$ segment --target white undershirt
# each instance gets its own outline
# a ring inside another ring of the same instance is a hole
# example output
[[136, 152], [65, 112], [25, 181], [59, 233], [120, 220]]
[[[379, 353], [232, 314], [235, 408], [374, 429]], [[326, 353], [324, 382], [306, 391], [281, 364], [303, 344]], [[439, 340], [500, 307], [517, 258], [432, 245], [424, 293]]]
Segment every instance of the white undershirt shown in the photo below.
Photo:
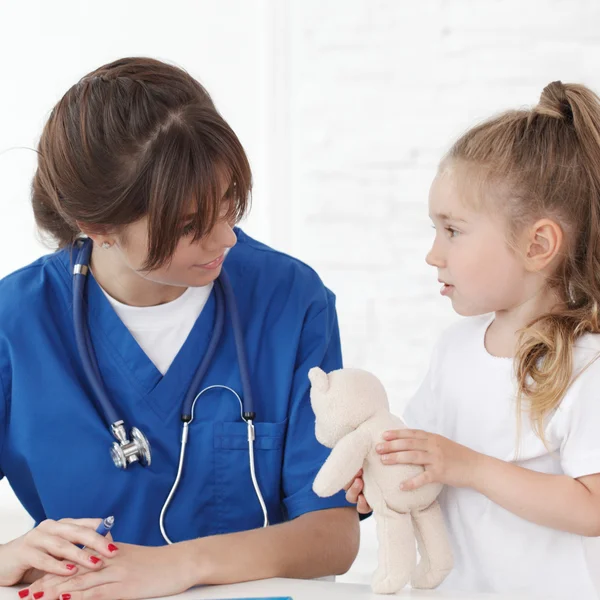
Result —
[[190, 287], [178, 298], [170, 302], [155, 306], [143, 307], [129, 306], [118, 301], [112, 297], [104, 290], [103, 291], [114, 310], [142, 349], [160, 372], [164, 375], [167, 371], [183, 345], [195, 323], [202, 311], [212, 291], [213, 283], [200, 287]]

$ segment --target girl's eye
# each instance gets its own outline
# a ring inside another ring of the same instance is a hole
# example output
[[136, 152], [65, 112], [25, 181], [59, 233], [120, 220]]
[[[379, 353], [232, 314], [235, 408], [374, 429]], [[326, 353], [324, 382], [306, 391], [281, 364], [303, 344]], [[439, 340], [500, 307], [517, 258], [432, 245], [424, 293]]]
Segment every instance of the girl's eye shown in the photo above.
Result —
[[451, 227], [445, 227], [446, 231], [447, 231], [450, 238], [452, 238], [456, 237], [457, 234], [458, 236], [458, 231], [454, 229]]

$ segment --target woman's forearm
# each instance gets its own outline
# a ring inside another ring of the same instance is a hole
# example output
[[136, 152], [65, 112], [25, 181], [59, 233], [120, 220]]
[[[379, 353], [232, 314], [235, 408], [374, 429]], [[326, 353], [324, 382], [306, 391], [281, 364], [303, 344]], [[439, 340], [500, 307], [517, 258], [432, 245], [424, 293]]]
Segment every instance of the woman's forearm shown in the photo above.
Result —
[[600, 497], [592, 492], [579, 481], [566, 475], [555, 475], [536, 472], [489, 456], [480, 455], [473, 469], [471, 487], [507, 510], [527, 520], [540, 525], [585, 536], [600, 536]]
[[337, 508], [304, 514], [292, 521], [265, 528], [192, 540], [179, 544], [189, 566], [197, 575], [196, 584], [224, 584], [276, 577], [295, 578], [313, 578], [344, 573], [349, 569], [357, 554], [359, 543], [359, 520], [354, 508]]

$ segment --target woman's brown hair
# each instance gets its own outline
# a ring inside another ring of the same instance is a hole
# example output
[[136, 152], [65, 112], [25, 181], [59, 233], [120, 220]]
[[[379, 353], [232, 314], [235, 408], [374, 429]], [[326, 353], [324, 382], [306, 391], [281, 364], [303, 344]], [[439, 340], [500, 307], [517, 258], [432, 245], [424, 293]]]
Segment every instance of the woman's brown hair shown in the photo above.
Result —
[[[195, 213], [194, 234], [197, 240], [209, 231], [222, 213], [225, 199], [228, 207], [227, 219], [236, 223], [247, 211], [252, 183], [250, 166], [240, 141], [216, 109], [207, 91], [183, 69], [149, 58], [124, 58], [101, 67], [84, 77], [65, 94], [52, 111], [42, 133], [38, 148], [38, 166], [33, 180], [32, 202], [35, 219], [39, 229], [62, 248], [71, 245], [81, 234], [79, 224], [84, 224], [88, 231], [119, 231], [125, 226], [147, 215], [149, 237], [146, 270], [157, 268], [169, 261], [182, 235], [182, 218], [190, 212]], [[223, 198], [223, 178], [229, 182], [227, 198]]]
[[508, 111], [470, 130], [454, 144], [443, 163], [458, 161], [478, 171], [484, 186], [490, 185], [490, 198], [504, 213], [509, 224], [509, 241], [514, 241], [523, 227], [545, 217], [553, 219], [563, 228], [565, 243], [548, 284], [559, 299], [559, 309], [536, 319], [521, 331], [515, 365], [518, 384], [518, 419], [526, 400], [534, 430], [543, 441], [546, 419], [557, 407], [574, 378], [572, 354], [575, 341], [586, 332], [600, 333], [599, 311], [600, 291], [600, 98], [583, 85], [567, 84], [555, 81], [543, 90], [538, 105], [530, 110]]

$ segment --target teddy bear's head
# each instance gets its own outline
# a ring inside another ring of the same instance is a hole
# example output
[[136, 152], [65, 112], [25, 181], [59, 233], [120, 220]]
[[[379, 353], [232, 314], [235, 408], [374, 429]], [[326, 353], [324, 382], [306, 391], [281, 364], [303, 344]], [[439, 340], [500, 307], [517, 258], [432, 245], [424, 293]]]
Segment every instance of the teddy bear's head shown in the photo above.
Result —
[[369, 372], [358, 369], [340, 369], [327, 374], [319, 368], [312, 368], [308, 374], [311, 384], [311, 404], [316, 417], [315, 433], [318, 441], [326, 447], [333, 448], [338, 441], [380, 410], [390, 410], [386, 392], [379, 379]]

